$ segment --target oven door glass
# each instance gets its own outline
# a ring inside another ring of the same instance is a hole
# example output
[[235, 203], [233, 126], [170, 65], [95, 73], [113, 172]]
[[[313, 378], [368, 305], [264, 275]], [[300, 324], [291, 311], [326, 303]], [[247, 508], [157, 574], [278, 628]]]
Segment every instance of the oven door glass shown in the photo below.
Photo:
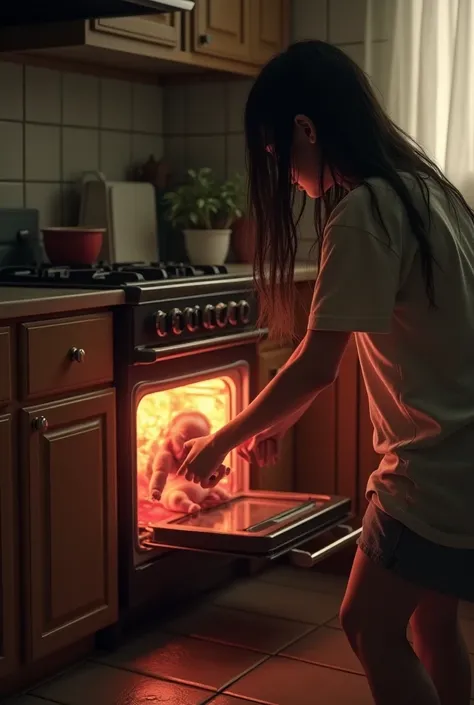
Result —
[[174, 515], [149, 525], [149, 546], [160, 546], [254, 557], [277, 557], [320, 533], [345, 522], [350, 516], [350, 500], [342, 497], [312, 495], [293, 493], [247, 491], [218, 506], [179, 516]]

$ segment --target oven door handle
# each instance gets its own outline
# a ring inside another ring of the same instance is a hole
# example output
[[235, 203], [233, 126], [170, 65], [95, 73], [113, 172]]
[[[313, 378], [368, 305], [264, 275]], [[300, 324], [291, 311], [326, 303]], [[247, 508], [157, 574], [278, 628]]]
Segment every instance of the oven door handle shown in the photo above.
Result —
[[157, 347], [139, 346], [134, 348], [133, 359], [133, 364], [152, 364], [162, 360], [169, 359], [194, 354], [197, 352], [207, 352], [217, 349], [221, 349], [259, 340], [267, 336], [268, 332], [267, 328], [252, 329], [254, 330], [243, 331], [233, 334], [220, 336], [202, 340], [192, 340], [192, 341]]
[[[346, 532], [343, 536], [337, 539], [331, 543], [314, 551], [309, 547], [305, 550], [302, 548], [295, 548], [289, 551], [289, 555], [290, 561], [295, 565], [302, 568], [311, 568], [317, 563], [325, 559], [335, 553], [356, 542], [362, 531], [362, 526], [354, 530], [352, 526], [340, 524], [337, 528], [342, 529]], [[308, 544], [312, 541], [309, 539]]]

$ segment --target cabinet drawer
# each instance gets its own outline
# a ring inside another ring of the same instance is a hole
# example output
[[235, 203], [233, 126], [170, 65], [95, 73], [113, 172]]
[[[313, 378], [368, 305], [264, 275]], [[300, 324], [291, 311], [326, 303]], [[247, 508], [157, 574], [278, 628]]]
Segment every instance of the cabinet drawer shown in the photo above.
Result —
[[21, 328], [21, 339], [23, 370], [21, 377], [22, 395], [26, 399], [69, 391], [109, 382], [113, 379], [113, 333], [111, 312], [94, 315], [44, 321], [23, 324]]
[[6, 404], [11, 401], [12, 395], [12, 378], [11, 355], [11, 332], [9, 327], [0, 327], [0, 368], [1, 372], [0, 377], [0, 404]]

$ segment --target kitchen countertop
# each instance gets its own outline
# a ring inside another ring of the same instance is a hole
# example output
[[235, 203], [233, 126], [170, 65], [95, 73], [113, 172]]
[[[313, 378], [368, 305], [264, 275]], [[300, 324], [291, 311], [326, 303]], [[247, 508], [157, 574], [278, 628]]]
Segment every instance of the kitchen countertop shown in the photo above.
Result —
[[0, 287], [0, 320], [19, 318], [26, 318], [32, 316], [75, 312], [83, 310], [106, 308], [122, 304], [124, 300], [124, 294], [122, 290], [93, 291], [81, 289], [65, 289], [17, 287]]
[[[294, 278], [295, 282], [312, 281], [316, 281], [317, 269], [316, 263], [306, 262], [296, 262], [294, 270]], [[226, 264], [229, 274], [240, 275], [247, 275], [252, 276], [253, 268], [251, 264], [234, 264], [230, 263]]]

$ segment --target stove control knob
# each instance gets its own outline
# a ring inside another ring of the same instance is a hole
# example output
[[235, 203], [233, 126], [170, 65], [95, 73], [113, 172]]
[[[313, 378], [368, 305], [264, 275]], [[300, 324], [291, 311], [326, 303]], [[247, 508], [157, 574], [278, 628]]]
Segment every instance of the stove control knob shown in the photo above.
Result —
[[203, 325], [205, 329], [211, 330], [215, 328], [217, 324], [216, 319], [216, 310], [214, 306], [209, 304], [204, 308], [203, 317]]
[[200, 321], [200, 306], [195, 306], [193, 307], [188, 307], [184, 309], [184, 314], [185, 326], [188, 331], [192, 333], [196, 332], [198, 330]]
[[238, 318], [241, 324], [245, 324], [249, 323], [250, 319], [250, 307], [249, 303], [245, 300], [241, 300], [238, 304]]
[[216, 323], [219, 328], [223, 328], [227, 325], [228, 321], [228, 309], [227, 304], [223, 303], [224, 302], [219, 302], [216, 306], [215, 310], [216, 314]]
[[238, 306], [236, 302], [231, 300], [228, 304], [227, 308], [228, 312], [228, 321], [232, 326], [236, 326], [238, 323]]
[[183, 312], [177, 308], [173, 308], [170, 312], [169, 316], [171, 325], [172, 332], [176, 335], [180, 335], [183, 333], [185, 326], [185, 318]]
[[159, 337], [166, 337], [168, 333], [167, 318], [166, 313], [161, 310], [156, 312], [154, 318], [155, 322], [155, 326], [156, 332]]

